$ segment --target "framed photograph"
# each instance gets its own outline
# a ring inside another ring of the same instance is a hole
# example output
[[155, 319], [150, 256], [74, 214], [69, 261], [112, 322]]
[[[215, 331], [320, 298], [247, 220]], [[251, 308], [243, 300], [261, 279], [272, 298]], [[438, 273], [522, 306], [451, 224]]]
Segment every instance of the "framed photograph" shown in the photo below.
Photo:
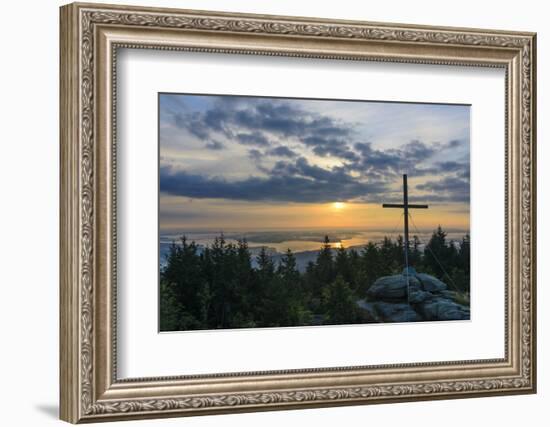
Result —
[[61, 8], [61, 215], [60, 352], [61, 418], [71, 423], [527, 393], [536, 392], [536, 333], [535, 33], [436, 27], [74, 3]]

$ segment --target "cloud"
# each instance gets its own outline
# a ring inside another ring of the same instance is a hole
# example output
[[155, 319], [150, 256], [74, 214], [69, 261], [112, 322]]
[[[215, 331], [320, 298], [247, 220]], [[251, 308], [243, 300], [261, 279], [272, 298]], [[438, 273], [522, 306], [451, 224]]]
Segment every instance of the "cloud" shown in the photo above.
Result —
[[271, 145], [269, 140], [263, 133], [256, 131], [251, 133], [240, 133], [236, 135], [236, 141], [241, 144], [246, 145], [267, 146]]
[[413, 140], [406, 144], [405, 144], [401, 150], [394, 150], [397, 152], [407, 161], [419, 162], [434, 155], [438, 149], [436, 144], [429, 146], [422, 142], [417, 140]]
[[445, 148], [458, 148], [462, 146], [463, 145], [463, 141], [456, 139], [452, 139], [454, 140], [450, 140], [445, 146]]
[[200, 113], [196, 112], [188, 112], [186, 113], [180, 112], [173, 114], [173, 120], [176, 127], [181, 129], [185, 129], [191, 133], [201, 139], [207, 139], [211, 134], [211, 129], [208, 125], [203, 119], [203, 117]]
[[373, 174], [377, 175], [389, 173], [398, 173], [402, 168], [404, 160], [400, 155], [395, 152], [379, 150], [373, 148], [370, 142], [363, 143], [359, 142], [354, 145], [355, 149], [360, 153], [360, 160], [352, 165], [351, 168], [361, 171], [364, 174]]
[[222, 160], [210, 160], [203, 169], [195, 168], [193, 174], [184, 167], [165, 168], [161, 177], [161, 190], [171, 194], [200, 198], [223, 198], [239, 200], [257, 200], [315, 202], [342, 200], [388, 202], [400, 196], [397, 183], [403, 173], [416, 177], [423, 177], [424, 182], [413, 189], [426, 194], [412, 194], [423, 201], [461, 202], [469, 200], [469, 140], [456, 138], [443, 142], [428, 142], [413, 138], [405, 143], [382, 147], [371, 140], [366, 126], [336, 118], [329, 108], [325, 110], [309, 108], [308, 101], [265, 98], [217, 96], [207, 97], [189, 96], [187, 107], [174, 111], [162, 110], [163, 120], [170, 120], [174, 128], [188, 132], [203, 141], [207, 149], [216, 151], [229, 150], [222, 155], [247, 162], [247, 167], [229, 180], [223, 178], [224, 170]]
[[160, 174], [160, 189], [163, 193], [194, 198], [217, 198], [252, 201], [289, 202], [312, 203], [326, 203], [341, 200], [349, 200], [358, 198], [367, 199], [383, 194], [387, 189], [386, 185], [381, 183], [369, 183], [361, 182], [340, 171], [331, 171], [310, 164], [304, 159], [300, 159], [285, 172], [263, 177], [252, 176], [238, 181], [230, 181], [220, 177], [213, 177], [173, 170], [165, 167], [161, 167]]
[[453, 176], [448, 176], [440, 179], [428, 181], [426, 183], [417, 185], [416, 188], [419, 190], [430, 192], [431, 194], [427, 196], [432, 200], [441, 201], [469, 202], [470, 198], [470, 185], [469, 180]]
[[421, 140], [413, 140], [397, 149], [375, 149], [371, 142], [361, 142], [356, 132], [356, 124], [343, 122], [323, 113], [307, 110], [298, 102], [293, 103], [287, 100], [260, 98], [226, 97], [215, 97], [209, 108], [203, 111], [184, 110], [173, 115], [175, 124], [179, 129], [184, 129], [201, 139], [211, 139], [220, 134], [229, 140], [242, 145], [266, 149], [263, 156], [291, 157], [290, 151], [280, 148], [267, 149], [277, 143], [280, 145], [281, 139], [301, 145], [320, 157], [334, 157], [345, 161], [351, 169], [367, 174], [375, 174], [379, 176], [402, 174], [406, 172], [425, 175], [436, 171], [426, 167], [426, 161], [439, 151], [446, 149], [464, 148], [464, 140], [453, 139], [445, 143], [433, 143], [429, 145]]
[[[173, 124], [179, 129], [185, 130], [201, 139], [214, 138], [218, 133], [239, 144], [266, 148], [273, 145], [275, 140], [282, 138], [291, 139], [312, 149], [314, 153], [322, 157], [335, 156], [343, 159], [357, 161], [357, 156], [346, 141], [352, 136], [353, 132], [349, 124], [343, 123], [328, 116], [306, 111], [285, 101], [269, 99], [249, 99], [245, 102], [227, 104], [227, 97], [218, 97], [216, 102], [207, 110], [202, 112], [192, 111], [186, 111], [173, 114]], [[273, 148], [269, 153], [280, 156]]]
[[278, 134], [285, 136], [295, 135], [300, 132], [304, 123], [303, 119], [303, 112], [287, 103], [283, 103], [269, 100], [262, 100], [255, 103], [255, 108], [240, 109], [235, 112], [232, 118], [236, 124], [246, 128], [272, 132]]
[[208, 142], [205, 145], [205, 147], [211, 150], [221, 150], [225, 148], [225, 145], [219, 141], [213, 140]]
[[260, 162], [262, 158], [262, 152], [257, 149], [250, 149], [252, 150], [248, 150], [248, 157], [256, 162]]
[[351, 169], [363, 172], [363, 174], [389, 178], [393, 175], [400, 175], [404, 173], [417, 176], [422, 176], [455, 173], [460, 173], [463, 178], [469, 176], [469, 164], [465, 162], [449, 161], [430, 162], [430, 160], [442, 149], [449, 145], [445, 144], [436, 143], [429, 145], [421, 141], [413, 140], [397, 149], [393, 149], [381, 150], [373, 148], [372, 143], [368, 142], [364, 143], [360, 142], [354, 144], [354, 148], [360, 155], [360, 160], [347, 165]]
[[328, 137], [320, 133], [300, 139], [300, 141], [306, 145], [313, 148], [314, 153], [322, 157], [333, 156], [352, 161], [358, 161], [359, 157], [350, 148], [348, 144], [344, 140], [337, 137]]
[[285, 146], [278, 146], [268, 151], [269, 154], [273, 156], [282, 157], [293, 158], [297, 156], [297, 155], [294, 151], [289, 148]]
[[462, 172], [466, 169], [469, 169], [468, 164], [460, 162], [452, 161], [446, 161], [442, 162], [438, 162], [437, 164], [439, 171], [454, 172]]

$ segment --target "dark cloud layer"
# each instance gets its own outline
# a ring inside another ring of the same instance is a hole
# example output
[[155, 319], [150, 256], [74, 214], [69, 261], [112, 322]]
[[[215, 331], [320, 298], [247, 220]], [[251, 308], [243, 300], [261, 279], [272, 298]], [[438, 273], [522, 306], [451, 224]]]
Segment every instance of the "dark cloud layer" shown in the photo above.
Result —
[[225, 148], [224, 144], [218, 141], [214, 140], [207, 142], [205, 145], [206, 148], [213, 150], [221, 150]]
[[469, 180], [462, 178], [453, 176], [449, 176], [440, 179], [427, 182], [416, 186], [417, 189], [430, 192], [430, 196], [433, 198], [439, 198], [442, 200], [464, 202], [468, 202], [470, 197], [469, 188]]
[[294, 151], [289, 148], [285, 146], [278, 146], [274, 148], [269, 150], [268, 153], [269, 154], [273, 156], [282, 157], [293, 158], [297, 156], [297, 155]]
[[346, 142], [352, 135], [352, 131], [349, 125], [337, 121], [329, 117], [304, 111], [288, 103], [265, 100], [250, 101], [247, 108], [239, 108], [227, 98], [220, 98], [209, 110], [202, 113], [195, 112], [179, 113], [173, 115], [175, 125], [202, 139], [210, 137], [217, 133], [221, 133], [226, 137], [240, 144], [261, 147], [267, 147], [273, 145], [273, 138], [291, 139], [310, 147], [320, 155], [331, 155], [346, 158], [353, 156]]
[[161, 191], [165, 193], [195, 198], [220, 198], [250, 201], [293, 202], [306, 203], [325, 203], [362, 197], [366, 197], [370, 194], [379, 194], [387, 190], [386, 185], [379, 183], [370, 184], [357, 181], [345, 174], [331, 172], [321, 168], [300, 162], [297, 166], [299, 173], [274, 175], [267, 177], [250, 177], [242, 180], [231, 182], [219, 177], [208, 177], [201, 175], [192, 174], [182, 171], [173, 171], [167, 168], [162, 168], [160, 173]]
[[[207, 175], [196, 175], [165, 167], [161, 171], [161, 191], [171, 194], [199, 198], [224, 198], [228, 199], [303, 202], [323, 202], [354, 199], [375, 202], [389, 201], [399, 195], [389, 192], [389, 185], [404, 172], [413, 176], [441, 176], [415, 188], [426, 193], [420, 197], [425, 201], [465, 202], [469, 200], [469, 164], [462, 161], [436, 161], [432, 159], [441, 151], [464, 148], [464, 142], [457, 140], [429, 144], [415, 139], [400, 147], [383, 150], [375, 148], [371, 142], [358, 140], [353, 124], [344, 123], [326, 115], [302, 110], [298, 104], [268, 99], [250, 99], [240, 103], [238, 97], [220, 97], [209, 109], [202, 112], [186, 111], [172, 115], [174, 125], [205, 141], [205, 147], [211, 150], [223, 150], [226, 146], [216, 138], [221, 136], [248, 148], [248, 155], [262, 176], [254, 176], [235, 182]], [[342, 165], [328, 169], [311, 164], [297, 152], [299, 145], [321, 157], [339, 158]], [[292, 149], [282, 142], [289, 143]]]
[[263, 134], [257, 131], [251, 133], [240, 133], [236, 135], [236, 139], [240, 144], [247, 145], [253, 145], [262, 147], [266, 147], [270, 145], [269, 139]]

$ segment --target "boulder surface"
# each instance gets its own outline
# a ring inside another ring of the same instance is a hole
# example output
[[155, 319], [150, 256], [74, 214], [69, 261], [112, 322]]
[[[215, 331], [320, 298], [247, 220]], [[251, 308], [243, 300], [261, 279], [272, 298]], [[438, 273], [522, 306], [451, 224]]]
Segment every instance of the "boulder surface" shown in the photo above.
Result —
[[382, 322], [438, 321], [445, 320], [470, 320], [470, 310], [469, 306], [461, 304], [455, 301], [456, 292], [449, 290], [444, 282], [430, 275], [416, 272], [414, 268], [410, 268], [403, 270], [402, 274], [382, 277], [376, 280], [368, 290], [365, 299], [357, 301], [357, 305], [372, 318]]

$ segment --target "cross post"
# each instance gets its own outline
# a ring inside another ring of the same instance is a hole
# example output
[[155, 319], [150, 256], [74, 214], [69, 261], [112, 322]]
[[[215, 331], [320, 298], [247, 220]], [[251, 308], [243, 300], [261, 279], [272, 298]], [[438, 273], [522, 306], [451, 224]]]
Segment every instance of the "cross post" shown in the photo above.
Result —
[[408, 189], [407, 174], [403, 174], [403, 204], [383, 204], [382, 207], [385, 208], [398, 208], [404, 210], [404, 254], [405, 268], [408, 268], [409, 236], [409, 223], [408, 219], [409, 213], [409, 209], [427, 209], [429, 205], [421, 204], [408, 204]]

